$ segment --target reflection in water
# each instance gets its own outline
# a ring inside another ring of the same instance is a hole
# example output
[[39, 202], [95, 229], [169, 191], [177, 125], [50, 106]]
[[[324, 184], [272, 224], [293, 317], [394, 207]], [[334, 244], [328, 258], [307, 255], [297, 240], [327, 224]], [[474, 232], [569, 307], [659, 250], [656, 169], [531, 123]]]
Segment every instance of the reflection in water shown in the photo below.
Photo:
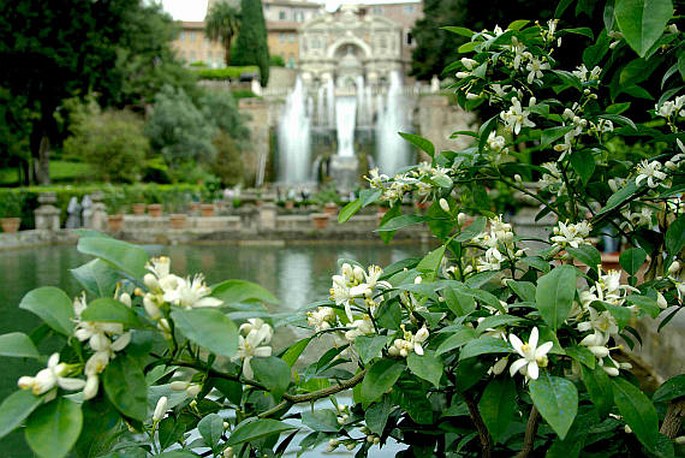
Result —
[[[425, 251], [418, 245], [396, 246], [390, 247], [374, 244], [337, 243], [333, 246], [321, 244], [280, 247], [270, 246], [145, 246], [152, 255], [166, 254], [172, 257], [172, 272], [182, 276], [203, 272], [209, 285], [228, 279], [242, 279], [258, 283], [274, 293], [281, 301], [280, 307], [271, 311], [294, 311], [310, 303], [327, 297], [332, 275], [338, 270], [337, 259], [342, 258], [355, 260], [363, 265], [374, 264], [385, 266], [409, 256], [415, 256]], [[90, 258], [77, 252], [74, 246], [54, 246], [4, 252], [0, 253], [0, 272], [3, 282], [0, 291], [0, 334], [16, 331], [29, 333], [39, 322], [31, 313], [18, 309], [21, 298], [29, 291], [40, 286], [57, 286], [64, 289], [71, 298], [80, 293], [80, 287], [68, 270], [87, 262]], [[36, 362], [0, 357], [0, 400], [16, 390], [16, 380], [22, 375], [35, 373], [40, 367]], [[0, 440], [3, 458], [32, 457], [21, 434], [15, 433]], [[44, 355], [50, 353], [49, 343], [40, 347]]]

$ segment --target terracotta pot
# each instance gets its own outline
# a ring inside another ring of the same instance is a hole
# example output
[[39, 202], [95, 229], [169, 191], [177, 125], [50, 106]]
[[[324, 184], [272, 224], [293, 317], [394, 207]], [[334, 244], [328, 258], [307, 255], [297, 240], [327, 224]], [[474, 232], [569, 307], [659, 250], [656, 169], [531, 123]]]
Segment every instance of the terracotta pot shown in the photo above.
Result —
[[285, 209], [289, 209], [290, 210], [294, 209], [295, 205], [295, 202], [291, 200], [287, 200], [286, 202], [285, 200]]
[[108, 225], [110, 232], [120, 232], [123, 228], [123, 222], [124, 222], [122, 214], [115, 214], [113, 215], [108, 215]]
[[162, 214], [162, 205], [160, 204], [149, 204], [147, 207], [148, 213], [150, 216], [155, 217], [160, 217]]
[[205, 217], [209, 217], [214, 216], [215, 212], [215, 208], [214, 204], [203, 204], [200, 206], [201, 216]]
[[169, 220], [171, 229], [184, 229], [186, 225], [187, 221], [187, 216], [184, 214], [172, 214], [169, 216]]
[[199, 211], [200, 207], [200, 203], [198, 202], [191, 202], [190, 205], [190, 212], [193, 214], [197, 214]]
[[0, 225], [2, 228], [3, 232], [8, 233], [15, 233], [19, 230], [21, 219], [17, 217], [9, 217], [5, 218], [0, 218]]
[[326, 213], [315, 213], [310, 215], [310, 219], [311, 219], [315, 229], [325, 229], [328, 225], [330, 219], [330, 215]]
[[332, 217], [333, 217], [337, 216], [339, 208], [337, 204], [333, 203], [328, 203], [324, 205], [324, 212]]
[[147, 205], [144, 203], [135, 203], [133, 204], [132, 205], [132, 211], [134, 215], [144, 215]]

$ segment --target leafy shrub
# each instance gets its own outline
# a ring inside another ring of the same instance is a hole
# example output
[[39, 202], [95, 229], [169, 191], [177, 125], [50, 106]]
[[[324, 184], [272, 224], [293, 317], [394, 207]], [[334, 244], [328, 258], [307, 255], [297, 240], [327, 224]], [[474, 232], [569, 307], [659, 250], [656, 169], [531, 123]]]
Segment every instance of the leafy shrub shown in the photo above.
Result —
[[259, 72], [258, 67], [251, 65], [247, 66], [236, 66], [214, 69], [210, 69], [206, 68], [197, 70], [198, 77], [201, 79], [210, 80], [238, 80], [241, 75], [248, 73], [254, 74]]

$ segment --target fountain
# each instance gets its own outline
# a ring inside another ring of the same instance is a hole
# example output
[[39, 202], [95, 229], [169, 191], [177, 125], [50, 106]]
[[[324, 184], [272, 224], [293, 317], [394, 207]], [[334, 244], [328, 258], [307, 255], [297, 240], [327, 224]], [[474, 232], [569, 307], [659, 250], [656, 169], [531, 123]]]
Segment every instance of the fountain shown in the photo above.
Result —
[[285, 184], [301, 184], [313, 181], [310, 172], [310, 120], [306, 110], [305, 93], [302, 81], [298, 76], [293, 92], [287, 96], [284, 112], [279, 123], [278, 130], [279, 156], [278, 181]]
[[409, 165], [409, 147], [406, 141], [399, 136], [398, 132], [402, 131], [407, 132], [409, 128], [406, 117], [403, 100], [401, 77], [399, 72], [391, 72], [390, 77], [390, 84], [385, 99], [383, 110], [379, 112], [378, 121], [376, 125], [377, 147], [376, 164], [380, 171], [388, 175], [393, 175], [401, 168]]

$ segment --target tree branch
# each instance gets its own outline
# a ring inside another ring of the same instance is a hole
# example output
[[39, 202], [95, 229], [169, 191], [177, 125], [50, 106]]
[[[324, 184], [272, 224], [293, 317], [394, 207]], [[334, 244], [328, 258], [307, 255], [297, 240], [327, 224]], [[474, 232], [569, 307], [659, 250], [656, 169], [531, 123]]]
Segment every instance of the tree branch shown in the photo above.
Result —
[[685, 417], [685, 398], [679, 398], [681, 399], [673, 400], [669, 403], [666, 415], [660, 429], [660, 433], [671, 439], [675, 438], [677, 436], [683, 421], [683, 417]]
[[540, 416], [535, 406], [533, 405], [530, 412], [528, 421], [526, 427], [525, 435], [522, 449], [516, 456], [516, 458], [526, 458], [532, 453], [534, 446], [534, 442], [537, 431], [539, 424], [539, 420]]
[[484, 458], [490, 458], [491, 454], [491, 441], [489, 433], [479, 412], [476, 404], [472, 397], [468, 394], [464, 392], [463, 396], [467, 405], [471, 419], [472, 419], [477, 430], [481, 445], [482, 450], [481, 457]]

